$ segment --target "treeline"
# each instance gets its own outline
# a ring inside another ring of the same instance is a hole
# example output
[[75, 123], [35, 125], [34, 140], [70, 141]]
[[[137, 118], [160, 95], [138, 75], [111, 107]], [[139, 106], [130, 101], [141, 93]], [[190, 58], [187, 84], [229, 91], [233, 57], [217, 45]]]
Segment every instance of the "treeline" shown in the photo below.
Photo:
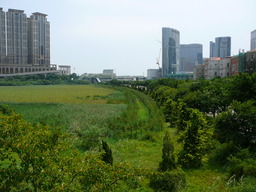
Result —
[[162, 79], [151, 81], [142, 82], [122, 83], [127, 86], [143, 91], [152, 97], [158, 104], [164, 112], [166, 119], [170, 126], [176, 128], [182, 148], [176, 157], [178, 163], [184, 168], [198, 168], [206, 164], [220, 167], [228, 172], [231, 179], [236, 180], [243, 178], [251, 178], [255, 179], [256, 175], [256, 94], [256, 72], [253, 75], [243, 74], [230, 78], [217, 78], [210, 80], [180, 80]]
[[49, 85], [68, 84], [89, 84], [89, 81], [81, 80], [80, 80], [78, 75], [74, 73], [70, 75], [51, 74], [47, 74], [43, 75], [44, 74], [36, 75], [17, 76], [9, 77], [4, 77], [0, 78], [0, 86], [14, 86], [33, 85]]

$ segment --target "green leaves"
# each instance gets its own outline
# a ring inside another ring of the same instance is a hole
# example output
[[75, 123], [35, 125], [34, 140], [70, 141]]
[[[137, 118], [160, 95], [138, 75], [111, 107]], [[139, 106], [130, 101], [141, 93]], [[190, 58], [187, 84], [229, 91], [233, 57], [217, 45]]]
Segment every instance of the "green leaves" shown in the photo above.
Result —
[[237, 102], [239, 101], [234, 101], [231, 105], [228, 111], [222, 113], [217, 117], [215, 121], [216, 135], [218, 135], [218, 139], [223, 142], [227, 142], [232, 141], [237, 145], [240, 145], [244, 147], [248, 147], [253, 146], [255, 145], [256, 133], [256, 109], [255, 102], [253, 101], [248, 101], [243, 103]]

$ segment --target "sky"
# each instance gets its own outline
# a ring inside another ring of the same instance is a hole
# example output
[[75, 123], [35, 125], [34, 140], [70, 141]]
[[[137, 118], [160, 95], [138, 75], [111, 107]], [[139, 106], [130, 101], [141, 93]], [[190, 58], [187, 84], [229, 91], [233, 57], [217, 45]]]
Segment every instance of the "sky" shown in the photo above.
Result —
[[250, 32], [256, 29], [256, 0], [146, 0], [43, 0], [39, 1], [33, 0], [0, 0], [0, 6], [5, 12], [9, 9], [17, 9], [24, 10], [28, 17], [35, 12], [39, 12], [47, 14], [47, 18], [50, 23], [51, 31], [51, 63], [59, 65], [70, 65], [73, 72], [80, 75], [84, 73], [102, 73], [104, 69], [114, 69], [118, 76], [125, 75], [136, 75], [147, 76], [147, 69], [157, 69], [156, 60], [159, 56], [161, 45], [162, 27], [168, 27], [176, 29], [180, 32], [180, 43], [184, 44], [199, 43], [203, 45], [203, 57], [209, 57], [209, 42], [215, 40], [215, 37], [231, 36], [231, 55], [238, 55], [239, 49], [250, 50]]

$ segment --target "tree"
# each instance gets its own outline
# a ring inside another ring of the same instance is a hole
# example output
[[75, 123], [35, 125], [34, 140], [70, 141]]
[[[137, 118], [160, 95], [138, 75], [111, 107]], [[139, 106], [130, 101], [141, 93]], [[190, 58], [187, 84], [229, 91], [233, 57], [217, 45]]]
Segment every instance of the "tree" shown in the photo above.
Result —
[[112, 165], [113, 165], [113, 162], [112, 151], [109, 147], [107, 143], [102, 140], [102, 147], [104, 151], [104, 153], [102, 155], [102, 160], [106, 163]]
[[212, 80], [210, 84], [203, 89], [198, 95], [200, 102], [199, 110], [200, 110], [206, 113], [210, 113], [210, 111], [215, 119], [215, 117], [216, 113], [219, 113], [225, 110], [226, 110], [230, 103], [229, 95], [228, 92], [227, 88], [224, 83], [224, 81], [217, 79], [213, 80]]
[[172, 170], [176, 168], [176, 165], [174, 153], [174, 147], [172, 141], [171, 143], [169, 132], [166, 132], [164, 137], [163, 140], [162, 156], [162, 160], [159, 165], [159, 170], [165, 172], [163, 171], [168, 171]]
[[216, 118], [215, 123], [215, 130], [217, 137], [221, 142], [225, 142], [232, 141], [236, 144], [244, 147], [248, 147], [254, 145], [255, 145], [256, 135], [256, 109], [255, 102], [253, 101], [249, 101], [242, 103], [234, 100], [227, 112], [223, 112]]
[[206, 153], [208, 148], [209, 148], [210, 142], [209, 142], [212, 135], [212, 131], [209, 127], [208, 123], [204, 114], [198, 110], [189, 108], [190, 109], [187, 109], [190, 115], [189, 116], [189, 121], [186, 122], [187, 125], [185, 130], [181, 135], [181, 139], [183, 146], [183, 148], [179, 155], [178, 161], [183, 167], [190, 168], [196, 168], [200, 166], [201, 166], [203, 157]]

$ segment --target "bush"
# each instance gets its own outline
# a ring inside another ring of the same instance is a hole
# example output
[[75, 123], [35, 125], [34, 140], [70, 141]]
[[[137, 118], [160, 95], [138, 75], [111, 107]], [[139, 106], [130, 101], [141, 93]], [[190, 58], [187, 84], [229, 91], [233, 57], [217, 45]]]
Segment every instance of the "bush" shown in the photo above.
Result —
[[237, 152], [237, 148], [233, 146], [235, 145], [232, 143], [234, 142], [226, 143], [221, 144], [216, 142], [216, 147], [212, 153], [210, 155], [209, 159], [210, 163], [214, 164], [215, 165], [219, 165], [223, 166], [227, 164], [228, 162], [228, 158], [231, 156], [229, 155], [233, 155]]
[[176, 163], [174, 153], [174, 146], [170, 138], [169, 132], [166, 132], [166, 133], [163, 139], [162, 157], [162, 160], [159, 165], [159, 171], [168, 171], [172, 170], [176, 168]]
[[161, 172], [153, 173], [151, 177], [150, 176], [150, 181], [149, 186], [155, 191], [159, 191], [157, 192], [163, 191], [174, 192], [179, 190], [185, 187], [186, 182], [186, 178], [185, 174], [182, 170], [178, 169], [176, 169], [171, 171], [165, 172]]
[[250, 153], [249, 149], [242, 149], [235, 155], [231, 155], [228, 159], [230, 163], [229, 170], [228, 168], [230, 176], [235, 176], [236, 178], [240, 178], [243, 176], [249, 176], [256, 177], [256, 167], [255, 154]]

